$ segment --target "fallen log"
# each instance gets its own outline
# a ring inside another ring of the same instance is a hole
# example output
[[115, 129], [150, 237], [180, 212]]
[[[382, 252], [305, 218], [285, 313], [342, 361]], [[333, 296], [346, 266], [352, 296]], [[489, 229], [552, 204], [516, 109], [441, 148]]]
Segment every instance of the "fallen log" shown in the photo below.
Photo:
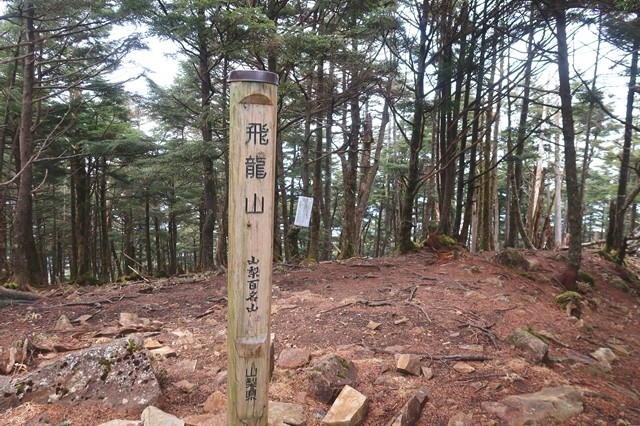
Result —
[[27, 304], [33, 303], [42, 297], [34, 293], [10, 289], [4, 287], [0, 287], [0, 307], [7, 306]]

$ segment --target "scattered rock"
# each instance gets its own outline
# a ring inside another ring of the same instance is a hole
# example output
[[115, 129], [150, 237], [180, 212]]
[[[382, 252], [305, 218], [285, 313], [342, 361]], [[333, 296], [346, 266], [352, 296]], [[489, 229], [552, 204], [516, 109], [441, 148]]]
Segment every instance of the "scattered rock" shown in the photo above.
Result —
[[413, 425], [417, 424], [423, 409], [428, 399], [429, 395], [428, 391], [423, 388], [417, 391], [405, 404], [401, 409], [389, 422], [386, 426], [400, 426]]
[[607, 343], [607, 346], [612, 350], [614, 354], [620, 357], [626, 357], [630, 356], [630, 352], [629, 348], [624, 345], [620, 344], [611, 343]]
[[118, 419], [116, 420], [112, 420], [105, 423], [102, 423], [96, 426], [142, 426], [141, 422], [137, 420], [122, 420]]
[[162, 346], [162, 347], [155, 349], [150, 350], [151, 355], [157, 358], [165, 358], [176, 357], [177, 355], [175, 351], [170, 347], [166, 346]]
[[432, 368], [426, 367], [421, 367], [421, 371], [422, 375], [427, 380], [429, 380], [434, 377], [432, 376], [434, 375], [433, 372]]
[[483, 284], [487, 284], [489, 286], [494, 287], [498, 287], [502, 288], [504, 285], [503, 281], [498, 278], [494, 277], [491, 277], [480, 280], [479, 282]]
[[368, 325], [367, 323], [367, 328], [371, 330], [376, 330], [383, 324], [372, 321], [369, 321]]
[[195, 371], [197, 367], [197, 360], [192, 360], [188, 359], [184, 360], [178, 362], [174, 365], [169, 368], [172, 374], [177, 375], [186, 374], [191, 373]]
[[408, 318], [407, 317], [404, 317], [402, 318], [394, 321], [395, 326], [396, 325], [400, 325], [408, 322]]
[[459, 363], [454, 364], [452, 368], [457, 371], [466, 374], [471, 373], [475, 371], [474, 367], [466, 363], [462, 362], [457, 362]]
[[193, 391], [195, 387], [195, 385], [185, 379], [184, 379], [177, 382], [173, 383], [174, 386], [182, 391], [186, 393], [189, 393]]
[[364, 418], [367, 412], [368, 406], [368, 399], [359, 392], [350, 386], [346, 385], [340, 393], [322, 421], [322, 426], [351, 426], [359, 424]]
[[127, 339], [119, 339], [105, 345], [91, 347], [68, 355], [31, 373], [15, 378], [7, 385], [0, 388], [0, 394], [13, 395], [22, 403], [30, 401], [43, 404], [55, 401], [62, 404], [78, 405], [87, 402], [98, 402], [118, 412], [126, 414], [138, 414], [147, 406], [158, 402], [161, 396], [160, 386], [151, 368], [147, 351], [142, 348], [141, 339], [132, 337]]
[[419, 376], [421, 371], [420, 360], [421, 360], [419, 356], [412, 354], [398, 354], [396, 362], [396, 370], [399, 372]]
[[63, 315], [60, 316], [55, 325], [54, 328], [55, 331], [63, 331], [72, 330], [74, 327], [71, 323], [67, 316], [63, 314]]
[[610, 348], [600, 348], [590, 354], [592, 357], [601, 362], [605, 361], [609, 363], [617, 359], [617, 357], [614, 353]]
[[144, 426], [184, 426], [185, 422], [177, 417], [171, 414], [165, 412], [153, 406], [149, 406], [142, 412], [141, 417]]
[[228, 374], [226, 370], [223, 370], [216, 374], [213, 383], [215, 387], [218, 387], [227, 383], [227, 378]]
[[118, 323], [123, 327], [129, 327], [133, 328], [142, 327], [150, 325], [151, 321], [147, 318], [141, 318], [135, 313], [120, 312]]
[[276, 364], [277, 367], [287, 369], [296, 369], [304, 366], [309, 362], [311, 353], [309, 349], [303, 348], [284, 348], [280, 353], [278, 357]]
[[509, 335], [506, 340], [516, 347], [526, 352], [533, 361], [539, 363], [543, 362], [547, 358], [548, 350], [548, 344], [541, 340], [541, 339], [526, 331], [521, 329], [514, 329]]
[[481, 292], [475, 290], [472, 290], [465, 292], [464, 297], [469, 299], [480, 300], [484, 300], [488, 298], [488, 296]]
[[546, 387], [536, 393], [508, 396], [497, 402], [483, 402], [482, 406], [485, 410], [498, 416], [510, 425], [539, 424], [543, 423], [564, 422], [572, 416], [583, 411], [582, 394], [578, 388], [571, 386]]
[[270, 401], [268, 407], [268, 425], [279, 426], [287, 425], [300, 426], [306, 425], [303, 407], [300, 405], [288, 403]]
[[208, 414], [192, 415], [182, 418], [186, 426], [226, 426], [227, 422], [226, 413], [216, 414], [218, 415]]
[[216, 390], [209, 396], [205, 402], [203, 409], [205, 413], [219, 413], [226, 410], [227, 402], [226, 396], [220, 391]]
[[93, 317], [93, 315], [87, 314], [86, 314], [78, 317], [73, 320], [70, 321], [73, 323], [80, 323], [80, 325], [85, 325], [87, 321]]
[[356, 376], [356, 367], [352, 362], [342, 357], [335, 355], [327, 355], [313, 365], [310, 377], [310, 394], [314, 396], [318, 401], [328, 404], [333, 402], [343, 388], [347, 385], [354, 385]]
[[149, 350], [153, 350], [158, 349], [164, 346], [164, 345], [157, 340], [150, 338], [144, 340], [144, 347]]
[[447, 426], [473, 426], [478, 423], [474, 421], [472, 415], [467, 413], [460, 412], [453, 415], [448, 421]]

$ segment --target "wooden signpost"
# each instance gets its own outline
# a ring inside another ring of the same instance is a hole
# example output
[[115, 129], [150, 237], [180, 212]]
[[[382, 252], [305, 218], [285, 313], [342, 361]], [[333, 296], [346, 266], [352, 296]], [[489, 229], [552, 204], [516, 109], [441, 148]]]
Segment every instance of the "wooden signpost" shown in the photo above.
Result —
[[229, 162], [230, 171], [228, 281], [228, 420], [229, 426], [250, 425], [267, 425], [268, 415], [268, 387], [270, 375], [270, 325], [274, 218], [276, 115], [278, 75], [264, 71], [236, 71], [230, 72], [230, 117]]

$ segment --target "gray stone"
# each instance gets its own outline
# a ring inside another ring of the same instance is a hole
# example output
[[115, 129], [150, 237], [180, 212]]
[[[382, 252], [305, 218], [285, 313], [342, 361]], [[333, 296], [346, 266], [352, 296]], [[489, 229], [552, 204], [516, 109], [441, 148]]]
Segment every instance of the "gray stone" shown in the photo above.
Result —
[[141, 339], [131, 337], [127, 339], [115, 340], [105, 345], [95, 346], [68, 355], [52, 363], [30, 373], [16, 378], [0, 389], [0, 394], [8, 395], [14, 402], [22, 403], [30, 401], [42, 404], [55, 401], [60, 404], [78, 405], [88, 402], [97, 402], [120, 413], [127, 414], [139, 414], [146, 406], [159, 402], [161, 395], [160, 386], [151, 368], [147, 350], [142, 349]]
[[548, 350], [548, 344], [541, 340], [541, 339], [526, 331], [521, 329], [514, 329], [509, 335], [506, 340], [516, 347], [524, 351], [531, 360], [538, 363], [542, 362], [547, 358]]
[[605, 361], [609, 363], [617, 359], [617, 357], [610, 348], [600, 348], [590, 354], [592, 357], [601, 362]]
[[322, 421], [322, 426], [353, 426], [358, 424], [363, 420], [366, 415], [368, 407], [368, 399], [363, 395], [352, 387], [347, 385], [342, 390]]
[[74, 327], [71, 323], [67, 316], [63, 314], [63, 315], [60, 316], [55, 325], [54, 328], [55, 331], [63, 331], [72, 330]]
[[309, 349], [303, 348], [286, 348], [281, 351], [276, 364], [277, 368], [290, 369], [297, 369], [302, 367], [309, 362], [311, 353]]
[[411, 354], [401, 354], [397, 356], [396, 366], [396, 370], [400, 372], [409, 374], [419, 376], [421, 371], [420, 360], [421, 360], [419, 356]]
[[352, 362], [342, 357], [335, 355], [327, 355], [314, 364], [311, 369], [310, 380], [310, 394], [319, 401], [328, 404], [333, 402], [345, 385], [354, 385], [356, 377], [356, 367]]
[[140, 421], [136, 420], [125, 420], [115, 419], [117, 420], [113, 420], [97, 425], [98, 426], [141, 426], [142, 424]]
[[564, 422], [574, 415], [583, 411], [582, 394], [578, 388], [570, 386], [544, 388], [537, 393], [507, 396], [498, 402], [483, 402], [482, 406], [485, 410], [498, 416], [508, 424], [515, 426], [559, 422]]
[[417, 391], [405, 404], [401, 409], [389, 422], [386, 426], [401, 426], [416, 425], [419, 419], [425, 405], [428, 400], [429, 394], [426, 389], [422, 388]]
[[153, 406], [149, 406], [142, 412], [141, 417], [144, 426], [184, 426], [185, 422], [179, 418], [171, 414], [165, 412]]
[[303, 407], [300, 405], [288, 403], [270, 401], [268, 407], [268, 425], [273, 426], [281, 426], [285, 425], [302, 426], [306, 424]]
[[484, 349], [482, 345], [474, 344], [465, 344], [457, 346], [462, 350], [477, 352], [483, 352]]

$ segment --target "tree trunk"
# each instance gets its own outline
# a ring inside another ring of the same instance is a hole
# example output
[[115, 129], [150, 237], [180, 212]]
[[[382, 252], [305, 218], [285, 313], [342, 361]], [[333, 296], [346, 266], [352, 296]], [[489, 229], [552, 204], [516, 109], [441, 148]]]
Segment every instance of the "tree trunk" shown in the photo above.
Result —
[[[580, 197], [581, 190], [578, 179], [574, 123], [572, 104], [571, 90], [566, 29], [566, 9], [562, 2], [558, 0], [554, 5], [552, 12], [556, 20], [558, 50], [557, 55], [558, 62], [559, 94], [561, 104], [562, 120], [562, 131], [564, 139], [564, 146], [567, 196], [568, 204], [568, 227], [570, 237], [568, 255], [568, 268], [575, 272], [579, 270], [581, 262], [582, 246], [582, 205]], [[568, 285], [575, 288], [575, 274], [574, 281]]]
[[406, 181], [400, 209], [400, 222], [397, 233], [397, 253], [410, 253], [418, 248], [412, 239], [413, 219], [412, 215], [414, 201], [420, 186], [420, 154], [423, 144], [424, 98], [424, 81], [426, 65], [427, 46], [427, 26], [428, 10], [430, 3], [424, 0], [420, 6], [419, 41], [415, 75], [414, 109], [409, 147], [409, 162]]
[[622, 253], [624, 241], [624, 226], [626, 209], [624, 206], [627, 195], [627, 191], [633, 135], [633, 120], [634, 98], [638, 69], [638, 59], [639, 55], [638, 50], [640, 43], [636, 37], [633, 47], [629, 75], [629, 87], [627, 95], [625, 126], [623, 146], [619, 174], [615, 211], [611, 216], [613, 219], [613, 223], [610, 227], [611, 233], [607, 235], [607, 246], [612, 249]]
[[13, 244], [13, 279], [22, 290], [28, 290], [31, 285], [39, 286], [44, 284], [44, 279], [39, 260], [32, 230], [33, 222], [33, 215], [31, 194], [33, 175], [33, 136], [31, 130], [33, 115], [34, 71], [35, 54], [34, 49], [34, 42], [35, 38], [34, 21], [35, 10], [33, 4], [27, 4], [25, 11], [25, 46], [22, 101], [19, 141], [19, 182], [13, 226], [14, 233]]

